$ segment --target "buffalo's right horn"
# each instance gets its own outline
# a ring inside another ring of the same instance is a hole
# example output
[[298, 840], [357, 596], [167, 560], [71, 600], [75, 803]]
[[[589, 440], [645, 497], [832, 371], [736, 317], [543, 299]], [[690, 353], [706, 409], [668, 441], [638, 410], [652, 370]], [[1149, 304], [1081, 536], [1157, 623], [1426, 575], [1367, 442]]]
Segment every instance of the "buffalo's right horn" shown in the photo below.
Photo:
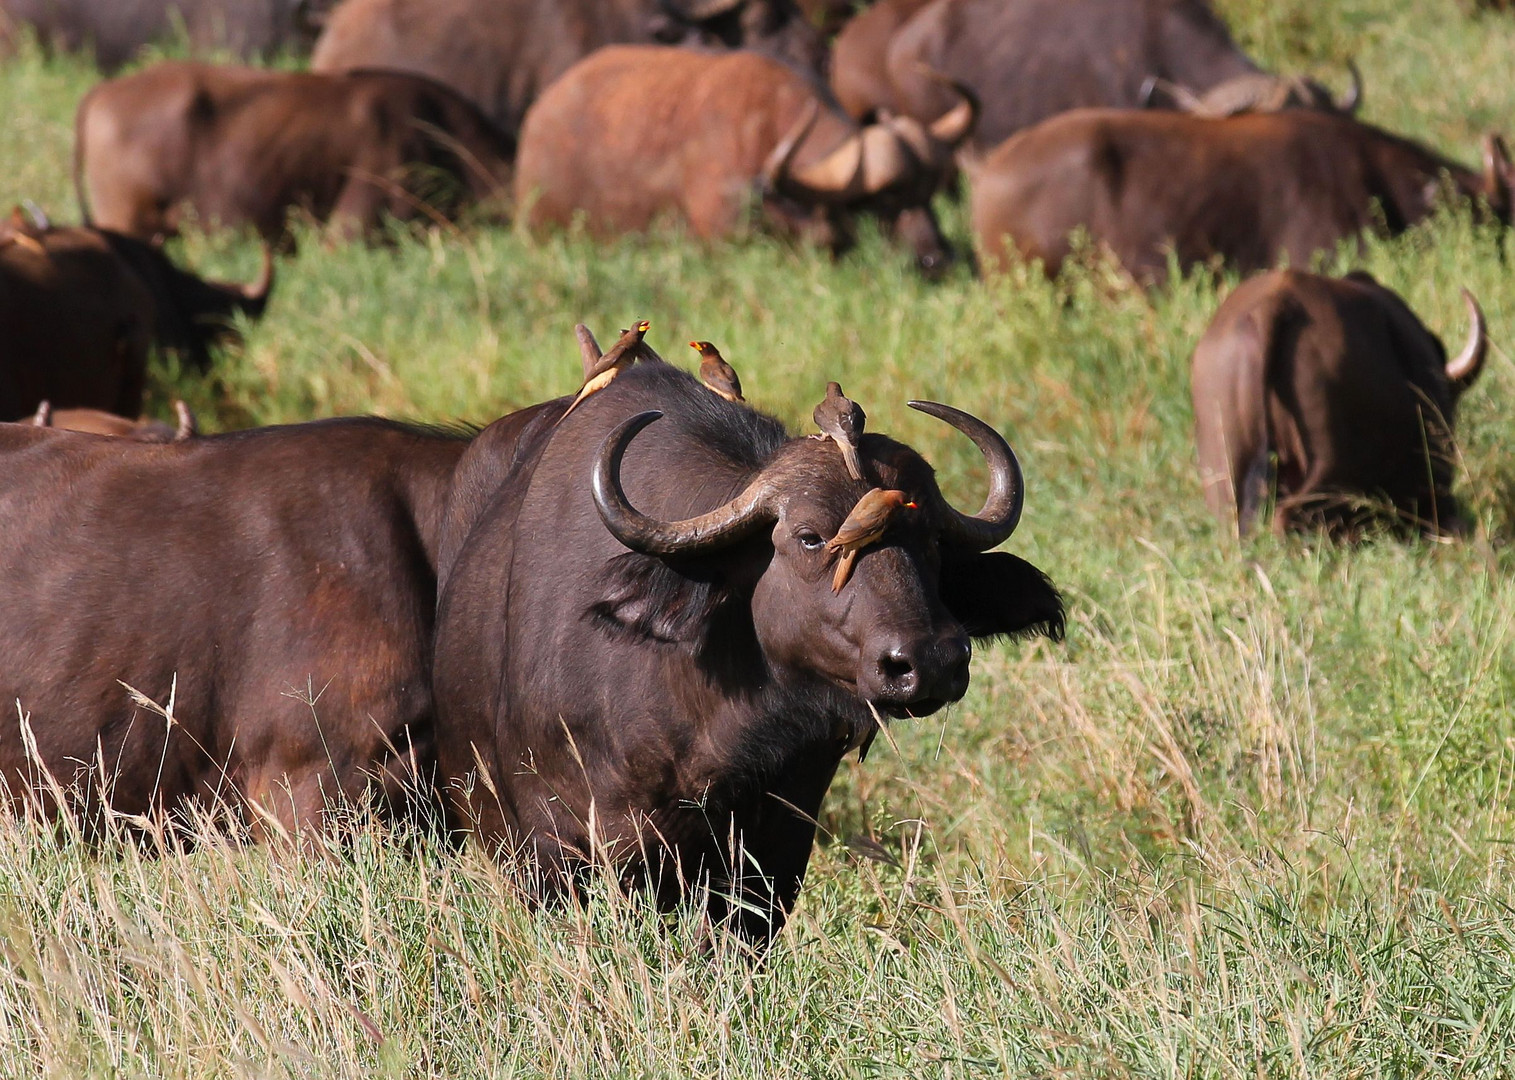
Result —
[[52, 427], [52, 407], [49, 400], [42, 400], [39, 405], [31, 421], [32, 426], [39, 427]]
[[1336, 105], [1337, 111], [1345, 114], [1352, 115], [1356, 113], [1360, 107], [1363, 93], [1363, 86], [1361, 74], [1354, 60], [1350, 58], [1347, 62], [1347, 66], [1351, 79], [1351, 88]]
[[713, 511], [683, 521], [665, 522], [649, 517], [631, 506], [620, 480], [620, 463], [628, 445], [641, 430], [662, 417], [663, 413], [651, 409], [634, 415], [617, 426], [606, 438], [596, 458], [591, 479], [593, 500], [605, 526], [619, 542], [632, 550], [651, 555], [699, 554], [729, 545], [778, 518], [771, 506], [772, 486], [761, 474], [737, 497]]
[[768, 155], [762, 168], [761, 176], [766, 191], [777, 191], [788, 175], [794, 157], [819, 115], [819, 103], [813, 96], [807, 103], [800, 117]]
[[1454, 385], [1465, 389], [1473, 383], [1480, 373], [1486, 359], [1489, 345], [1484, 315], [1475, 297], [1464, 287], [1462, 294], [1469, 311], [1471, 323], [1469, 334], [1463, 349], [1458, 356], [1447, 363], [1445, 371], [1448, 378]]
[[971, 87], [924, 64], [919, 64], [918, 68], [925, 76], [950, 88], [959, 98], [959, 103], [930, 123], [928, 129], [933, 138], [953, 148], [967, 139], [975, 128], [981, 113], [981, 101]]
[[1008, 444], [994, 428], [976, 417], [946, 405], [925, 401], [909, 401], [910, 407], [948, 423], [969, 437], [983, 453], [990, 471], [990, 491], [979, 514], [969, 516], [941, 501], [945, 513], [942, 538], [970, 551], [986, 551], [996, 546], [1013, 534], [1020, 520], [1024, 502], [1024, 480], [1017, 458]]
[[174, 408], [177, 419], [177, 424], [172, 441], [181, 441], [192, 437], [198, 434], [198, 426], [196, 417], [187, 404], [181, 399], [175, 399]]

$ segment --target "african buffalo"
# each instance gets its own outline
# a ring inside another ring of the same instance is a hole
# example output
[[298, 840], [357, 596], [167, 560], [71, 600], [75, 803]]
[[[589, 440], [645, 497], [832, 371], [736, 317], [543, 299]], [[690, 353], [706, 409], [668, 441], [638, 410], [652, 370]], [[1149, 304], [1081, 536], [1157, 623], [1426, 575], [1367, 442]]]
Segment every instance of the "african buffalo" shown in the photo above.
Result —
[[13, 217], [0, 224], [0, 339], [7, 343], [0, 353], [0, 421], [29, 417], [44, 399], [57, 406], [97, 408], [126, 417], [140, 413], [150, 344], [179, 354], [202, 371], [208, 370], [212, 345], [235, 337], [233, 321], [238, 314], [257, 319], [265, 308], [272, 284], [272, 257], [267, 248], [259, 281], [247, 286], [207, 281], [174, 265], [161, 250], [142, 241], [106, 230], [80, 227], [57, 227]]
[[[915, 0], [887, 0], [859, 16], [838, 38], [831, 76], [839, 98], [850, 114], [863, 119], [883, 109], [921, 119], [936, 116], [952, 104], [936, 72], [969, 87], [983, 102], [983, 116], [972, 138], [973, 146], [985, 151], [1021, 130], [1070, 109], [1099, 106], [1129, 108], [1141, 105], [1154, 78], [1198, 95], [1236, 78], [1255, 90], [1259, 80], [1271, 80], [1234, 44], [1226, 27], [1204, 0], [939, 0], [923, 5]], [[1319, 90], [1328, 102], [1331, 96], [1312, 82], [1296, 80]]]
[[404, 219], [453, 212], [464, 196], [482, 200], [499, 194], [514, 147], [475, 107], [446, 87], [419, 76], [389, 72], [318, 75], [169, 61], [95, 87], [81, 102], [76, 117], [76, 180], [81, 204], [94, 224], [145, 238], [175, 233], [187, 206], [203, 225], [252, 226], [269, 241], [285, 240], [289, 210], [301, 208], [345, 235], [375, 228], [385, 213]]
[[[0, 729], [0, 778], [13, 801], [29, 792], [51, 811], [59, 801], [34, 759], [39, 757], [71, 806], [94, 815], [103, 801], [124, 815], [226, 800], [260, 823], [262, 810], [286, 828], [321, 829], [326, 800], [374, 791], [390, 806], [432, 761], [430, 658], [438, 527], [453, 468], [467, 446], [466, 436], [359, 418], [249, 431], [153, 445], [18, 425], [0, 425], [0, 698], [12, 712]], [[172, 724], [132, 697], [123, 683], [173, 712]]]
[[915, 404], [971, 437], [988, 461], [992, 484], [984, 508], [972, 517], [947, 505], [926, 462], [913, 450], [881, 435], [865, 434], [859, 444], [871, 481], [912, 497], [879, 542], [864, 549], [837, 595], [826, 544], [871, 485], [850, 479], [836, 443], [788, 434], [777, 421], [711, 393], [689, 374], [654, 361], [632, 367], [559, 423], [569, 398], [526, 409], [483, 430], [458, 465], [442, 540], [435, 662], [439, 776], [449, 788], [453, 823], [537, 868], [548, 893], [571, 882], [587, 862], [609, 861], [628, 883], [646, 883], [664, 907], [697, 897], [739, 933], [761, 944], [783, 924], [802, 882], [822, 798], [844, 753], [871, 741], [877, 717], [925, 716], [962, 697], [969, 681], [970, 638], [1063, 631], [1062, 601], [1040, 571], [1011, 553], [985, 554], [1012, 534], [1022, 510], [1022, 480], [1014, 455], [992, 427], [944, 405]]
[[1470, 294], [1464, 293], [1473, 325], [1464, 350], [1449, 363], [1443, 346], [1399, 296], [1360, 271], [1339, 279], [1295, 271], [1272, 271], [1244, 281], [1221, 306], [1192, 356], [1192, 385], [1200, 474], [1209, 509], [1244, 535], [1276, 478], [1275, 531], [1317, 526], [1350, 536], [1363, 522], [1367, 499], [1389, 504], [1395, 517], [1430, 533], [1456, 533], [1464, 526], [1451, 492], [1452, 433], [1458, 399], [1480, 374], [1488, 348], [1483, 316]]
[[182, 440], [198, 435], [198, 424], [193, 414], [184, 401], [175, 401], [177, 423], [173, 426], [161, 421], [144, 416], [134, 420], [101, 410], [87, 408], [53, 409], [50, 401], [41, 402], [31, 421], [32, 426], [53, 428], [81, 433], [123, 438], [133, 441], [162, 443]]
[[1058, 116], [1009, 140], [969, 169], [973, 231], [983, 261], [1005, 263], [1010, 250], [1042, 261], [1048, 274], [1058, 274], [1076, 231], [1082, 229], [1140, 280], [1159, 281], [1166, 275], [1170, 250], [1183, 268], [1216, 259], [1244, 271], [1273, 267], [1282, 259], [1306, 265], [1313, 254], [1372, 228], [1397, 234], [1427, 217], [1437, 205], [1444, 178], [1457, 198], [1486, 203], [1499, 220], [1509, 223], [1515, 172], [1501, 139], [1486, 138], [1483, 174], [1469, 170], [1413, 142], [1341, 116], [1304, 110], [1213, 119], [1162, 111], [1084, 110]]
[[305, 52], [314, 42], [322, 14], [332, 0], [0, 0], [0, 44], [10, 45], [21, 30], [34, 32], [45, 46], [70, 51], [91, 50], [98, 65], [110, 71], [131, 60], [144, 46], [173, 39], [183, 30], [196, 52], [229, 51], [244, 58], [267, 57], [281, 51]]
[[616, 46], [600, 50], [567, 73], [534, 104], [523, 126], [515, 180], [516, 201], [529, 224], [569, 224], [579, 217], [597, 234], [644, 230], [663, 216], [683, 221], [702, 239], [738, 232], [761, 193], [765, 219], [783, 228], [813, 229], [837, 251], [847, 247], [852, 213], [874, 212], [892, 224], [912, 248], [923, 271], [937, 271], [951, 258], [929, 202], [955, 147], [972, 130], [976, 104], [965, 96], [929, 126], [898, 117], [862, 129], [835, 108], [807, 77], [778, 62], [751, 52], [708, 54], [657, 46]]
[[788, 0], [347, 0], [333, 12], [312, 56], [313, 70], [331, 72], [378, 68], [415, 72], [448, 83], [483, 110], [502, 129], [514, 135], [531, 103], [562, 73], [600, 47], [621, 43], [684, 43], [757, 49], [810, 70], [819, 70], [826, 52], [820, 34]]

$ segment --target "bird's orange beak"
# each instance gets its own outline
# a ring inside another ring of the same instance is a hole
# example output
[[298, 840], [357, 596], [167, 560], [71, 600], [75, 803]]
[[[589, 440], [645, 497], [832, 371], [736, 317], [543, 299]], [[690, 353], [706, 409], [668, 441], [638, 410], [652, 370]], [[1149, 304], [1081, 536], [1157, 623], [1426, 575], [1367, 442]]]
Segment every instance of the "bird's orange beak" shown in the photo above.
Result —
[[650, 327], [650, 322], [646, 320], [642, 320], [637, 323], [636, 326], [637, 331], [645, 333]]

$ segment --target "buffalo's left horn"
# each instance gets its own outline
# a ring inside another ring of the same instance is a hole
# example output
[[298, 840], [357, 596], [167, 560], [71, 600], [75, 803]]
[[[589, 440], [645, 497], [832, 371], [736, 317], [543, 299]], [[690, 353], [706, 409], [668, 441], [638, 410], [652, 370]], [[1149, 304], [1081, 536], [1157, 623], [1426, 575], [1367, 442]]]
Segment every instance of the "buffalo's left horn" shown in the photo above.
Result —
[[1024, 484], [1022, 472], [1013, 450], [996, 430], [976, 417], [946, 405], [927, 401], [909, 401], [910, 407], [946, 422], [969, 437], [983, 453], [990, 471], [990, 491], [982, 508], [977, 515], [966, 515], [942, 501], [946, 516], [943, 530], [945, 539], [971, 551], [987, 551], [1013, 535], [1021, 516], [1024, 502]]
[[198, 434], [198, 425], [196, 417], [186, 402], [177, 398], [174, 402], [174, 408], [177, 420], [173, 441], [181, 441], [192, 437]]
[[925, 76], [952, 89], [959, 98], [958, 104], [932, 122], [928, 129], [933, 138], [953, 148], [967, 139], [975, 128], [981, 113], [981, 101], [971, 87], [921, 63], [918, 68]]
[[761, 175], [765, 190], [772, 192], [777, 191], [789, 172], [794, 157], [819, 115], [819, 103], [813, 96], [807, 103], [799, 118], [769, 154], [762, 168]]
[[771, 507], [772, 484], [761, 474], [738, 496], [720, 508], [684, 521], [666, 522], [649, 517], [631, 506], [620, 481], [620, 462], [629, 444], [643, 428], [664, 416], [660, 411], [650, 410], [636, 414], [621, 423], [606, 438], [596, 458], [592, 474], [592, 494], [597, 509], [607, 529], [621, 543], [632, 550], [651, 555], [698, 554], [729, 545], [777, 518]]
[[1356, 113], [1360, 107], [1363, 93], [1363, 86], [1361, 74], [1354, 60], [1350, 59], [1346, 62], [1351, 79], [1351, 88], [1347, 93], [1336, 105], [1337, 111], [1345, 114], [1352, 115]]
[[50, 400], [42, 400], [39, 405], [31, 421], [32, 426], [39, 427], [52, 427], [52, 408]]
[[1446, 375], [1453, 384], [1462, 388], [1470, 386], [1480, 373], [1486, 359], [1489, 345], [1484, 315], [1475, 297], [1464, 287], [1462, 294], [1469, 310], [1471, 324], [1467, 340], [1461, 353], [1446, 364]]

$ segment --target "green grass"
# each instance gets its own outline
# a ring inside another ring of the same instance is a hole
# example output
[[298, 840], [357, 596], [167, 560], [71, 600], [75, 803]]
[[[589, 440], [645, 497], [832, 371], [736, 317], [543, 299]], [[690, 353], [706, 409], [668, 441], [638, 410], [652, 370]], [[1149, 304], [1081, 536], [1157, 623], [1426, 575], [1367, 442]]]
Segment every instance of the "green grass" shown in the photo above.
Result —
[[[840, 263], [764, 240], [715, 249], [667, 236], [598, 245], [575, 235], [532, 242], [506, 229], [397, 234], [391, 246], [326, 249], [312, 236], [282, 270], [270, 311], [208, 381], [159, 368], [152, 402], [186, 396], [212, 429], [358, 412], [480, 421], [578, 385], [572, 323], [584, 319], [605, 338], [638, 315], [652, 319], [651, 343], [680, 364], [689, 338], [717, 341], [757, 403], [799, 427], [831, 377], [939, 466], [949, 495], [976, 506], [983, 471], [966, 439], [903, 407], [907, 397], [938, 397], [986, 416], [1013, 437], [1029, 476], [1027, 517], [1013, 544], [1067, 590], [1069, 640], [981, 650], [967, 700], [943, 715], [904, 726], [838, 775], [800, 908], [767, 964], [756, 969], [726, 946], [707, 956], [697, 930], [601, 892], [587, 910], [532, 911], [479, 853], [404, 847], [369, 826], [333, 851], [229, 846], [207, 837], [194, 853], [147, 859], [128, 843], [92, 848], [24, 822], [0, 823], [0, 1074], [19, 1076], [1294, 1076], [1505, 1076], [1515, 1072], [1515, 586], [1515, 496], [1512, 242], [1453, 213], [1361, 259], [1452, 342], [1465, 332], [1460, 286], [1483, 299], [1497, 348], [1462, 410], [1460, 490], [1478, 514], [1476, 537], [1462, 544], [1372, 542], [1350, 550], [1311, 539], [1228, 541], [1204, 511], [1194, 470], [1187, 357], [1219, 299], [1211, 281], [1187, 280], [1149, 297], [1099, 265], [1054, 286], [1028, 273], [926, 286], [876, 234]], [[1472, 15], [1457, 2], [1225, 3], [1239, 38], [1263, 61], [1340, 78], [1334, 65], [1355, 55], [1367, 79], [1366, 117], [1474, 162], [1482, 129], [1515, 129], [1515, 19]], [[76, 62], [27, 55], [0, 71], [4, 199], [34, 198], [70, 221], [68, 118], [95, 75]], [[250, 277], [258, 255], [246, 241], [189, 237], [175, 254], [214, 274]], [[877, 843], [894, 862], [859, 857]]]

